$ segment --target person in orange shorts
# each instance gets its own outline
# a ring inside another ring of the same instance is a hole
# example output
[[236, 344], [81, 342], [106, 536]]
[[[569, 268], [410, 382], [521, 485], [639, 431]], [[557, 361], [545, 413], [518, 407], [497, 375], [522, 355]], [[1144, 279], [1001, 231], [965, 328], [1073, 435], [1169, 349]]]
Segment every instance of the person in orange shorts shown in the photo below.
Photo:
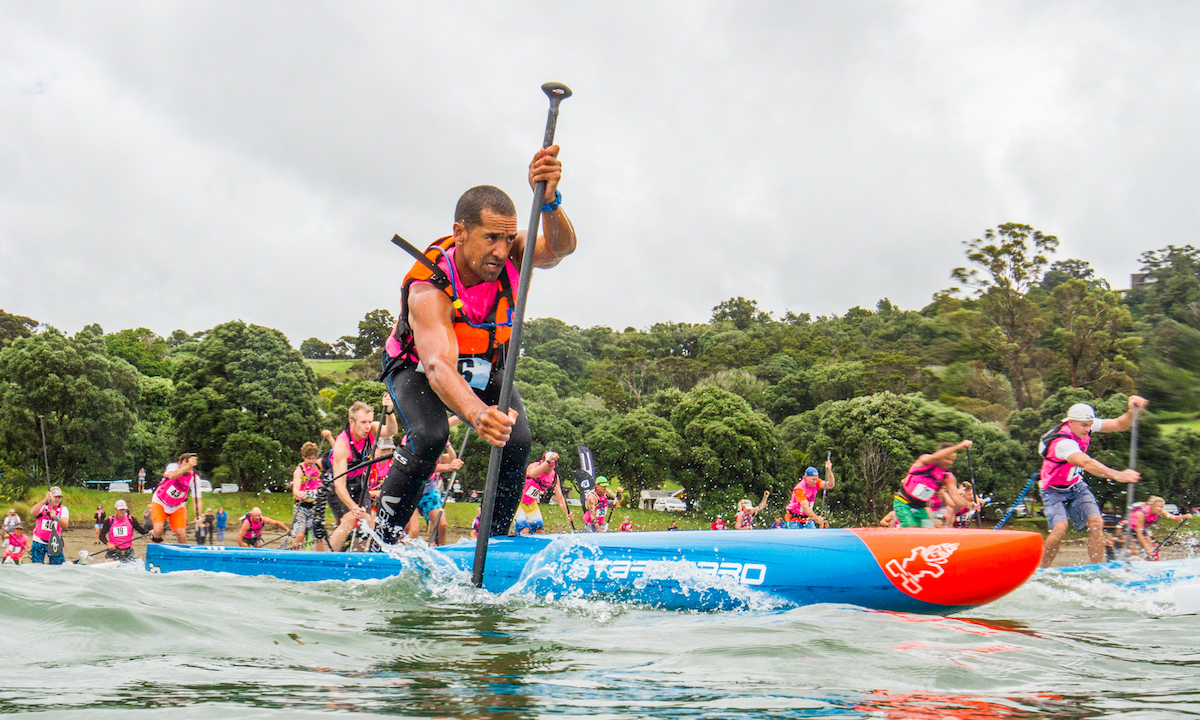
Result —
[[179, 543], [187, 544], [187, 500], [190, 493], [193, 500], [197, 520], [202, 516], [202, 503], [201, 494], [195, 469], [198, 459], [196, 453], [183, 453], [176, 462], [169, 464], [164, 472], [163, 478], [153, 495], [150, 507], [152, 524], [151, 541], [159, 543], [163, 542], [164, 526], [169, 524]]

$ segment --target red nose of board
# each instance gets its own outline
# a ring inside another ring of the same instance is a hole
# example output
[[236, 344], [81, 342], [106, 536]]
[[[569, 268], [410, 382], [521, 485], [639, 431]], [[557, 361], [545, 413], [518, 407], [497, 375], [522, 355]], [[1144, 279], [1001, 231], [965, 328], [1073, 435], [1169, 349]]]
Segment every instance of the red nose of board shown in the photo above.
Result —
[[895, 587], [910, 596], [929, 603], [950, 606], [975, 606], [994, 601], [1018, 587], [1034, 573], [1042, 556], [1042, 537], [1036, 533], [1013, 531], [860, 528], [854, 530], [870, 551]]

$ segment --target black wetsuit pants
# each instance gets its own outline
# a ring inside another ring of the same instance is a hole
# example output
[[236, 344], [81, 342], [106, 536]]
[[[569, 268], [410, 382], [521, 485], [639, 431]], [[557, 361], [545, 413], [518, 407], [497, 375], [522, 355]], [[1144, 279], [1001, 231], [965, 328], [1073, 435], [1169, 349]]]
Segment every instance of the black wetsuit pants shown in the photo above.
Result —
[[[389, 473], [382, 486], [377, 515], [377, 530], [382, 540], [393, 544], [404, 536], [405, 527], [414, 511], [449, 437], [448, 410], [429, 384], [425, 374], [412, 368], [403, 368], [394, 372], [384, 380], [409, 439], [403, 447], [397, 447]], [[519, 414], [502, 453], [498, 487], [490, 531], [490, 536], [507, 535], [524, 488], [525, 471], [532, 442], [531, 433], [522, 400], [514, 386], [510, 406]], [[502, 372], [497, 368], [485, 389], [475, 391], [478, 397], [489, 405], [498, 405]]]

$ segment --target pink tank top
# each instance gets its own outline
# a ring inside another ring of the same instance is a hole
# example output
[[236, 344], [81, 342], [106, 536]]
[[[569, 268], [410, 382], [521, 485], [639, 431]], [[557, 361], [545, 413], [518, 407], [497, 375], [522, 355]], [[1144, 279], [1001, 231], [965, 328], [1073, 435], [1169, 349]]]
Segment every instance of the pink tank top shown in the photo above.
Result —
[[1052, 487], [1068, 487], [1073, 485], [1082, 478], [1082, 469], [1075, 466], [1066, 461], [1058, 460], [1055, 454], [1056, 445], [1063, 440], [1072, 439], [1078, 444], [1082, 452], [1086, 453], [1090, 444], [1091, 435], [1079, 439], [1070, 429], [1069, 423], [1064, 423], [1056, 432], [1068, 437], [1056, 438], [1046, 446], [1041, 471], [1040, 484], [1042, 488]]
[[118, 549], [126, 549], [132, 546], [133, 538], [133, 531], [132, 524], [128, 516], [120, 518], [114, 515], [111, 520], [108, 536], [109, 540]]
[[937, 493], [945, 482], [947, 471], [934, 464], [921, 466], [915, 464], [911, 467], [903, 485], [903, 489], [913, 500], [933, 506], [935, 499], [940, 506], [940, 501], [937, 497]]
[[[344, 440], [346, 441], [351, 450], [351, 455], [347, 463], [348, 467], [359, 464], [367, 455], [367, 451], [371, 448], [373, 440], [369, 435], [361, 440], [356, 442], [347, 430], [343, 430], [339, 435], [335, 443]], [[346, 479], [358, 477], [368, 472], [369, 466], [346, 474]]]
[[49, 505], [45, 505], [42, 512], [36, 519], [33, 534], [34, 539], [44, 543], [48, 543], [58, 523], [58, 519], [61, 513], [61, 506], [52, 509]]
[[524, 492], [521, 499], [521, 503], [528, 505], [536, 504], [540, 501], [541, 495], [553, 487], [556, 477], [554, 466], [547, 472], [535, 477], [527, 477], [524, 488]]
[[820, 483], [819, 479], [815, 485], [809, 485], [806, 478], [802, 480], [794, 487], [791, 500], [785, 509], [794, 515], [800, 515], [804, 514], [803, 507], [800, 501], [802, 495], [812, 508], [819, 489]]
[[320, 471], [316, 465], [310, 466], [302, 462], [299, 467], [304, 478], [301, 484], [300, 491], [305, 493], [317, 490], [321, 484]]
[[6, 549], [5, 554], [7, 558], [14, 561], [19, 559], [28, 546], [29, 538], [25, 535], [17, 536], [10, 534], [6, 540]]
[[169, 480], [164, 476], [162, 481], [156, 490], [154, 496], [169, 512], [173, 512], [186, 504], [191, 483], [195, 477], [195, 473], [193, 472]]

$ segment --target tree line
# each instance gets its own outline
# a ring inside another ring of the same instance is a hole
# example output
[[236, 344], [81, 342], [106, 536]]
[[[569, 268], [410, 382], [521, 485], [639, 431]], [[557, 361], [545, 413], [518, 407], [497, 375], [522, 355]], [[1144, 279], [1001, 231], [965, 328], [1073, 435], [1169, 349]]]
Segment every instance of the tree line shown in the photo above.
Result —
[[[1130, 392], [1149, 397], [1154, 413], [1141, 424], [1142, 489], [1188, 504], [1200, 500], [1200, 434], [1185, 429], [1164, 434], [1161, 422], [1197, 417], [1200, 399], [1200, 250], [1171, 246], [1141, 254], [1142, 283], [1117, 293], [1081, 259], [1052, 260], [1059, 240], [1026, 225], [1006, 223], [964, 243], [966, 264], [950, 273], [957, 286], [937, 292], [921, 310], [903, 310], [882, 298], [873, 309], [852, 308], [839, 317], [787, 312], [777, 318], [741, 296], [720, 303], [707, 323], [660, 322], [646, 329], [579, 328], [550, 317], [528, 321], [517, 379], [534, 435], [534, 453], [553, 448], [572, 466], [577, 443], [591, 446], [601, 469], [633, 493], [673, 481], [705, 512], [728, 511], [738, 499], [772, 491], [771, 512], [780, 513], [798, 473], [832, 455], [842, 485], [829, 499], [834, 514], [846, 522], [867, 522], [886, 512], [889, 497], [913, 458], [944, 440], [974, 439], [973, 470], [980, 492], [1012, 498], [1037, 468], [1036, 442], [1073, 402], [1091, 401], [1103, 415], [1118, 416]], [[360, 398], [377, 406], [384, 387], [377, 380], [379, 349], [395, 318], [386, 309], [368, 311], [354, 335], [330, 344], [310, 337], [297, 352], [278, 331], [234, 321], [194, 335], [179, 330], [164, 339], [143, 328], [108, 334], [92, 325], [71, 337], [21, 316], [0, 314], [0, 478], [39, 478], [38, 415], [45, 418], [52, 476], [62, 482], [130, 476], [140, 466], [154, 473], [183, 448], [201, 453], [203, 472], [251, 488], [276, 485], [290, 473], [300, 445], [325, 428], [341, 431], [349, 405]], [[461, 477], [468, 488], [481, 486], [488, 455], [477, 439], [470, 441]], [[349, 381], [339, 383], [315, 373], [307, 359], [355, 358]], [[1104, 436], [1094, 446], [1100, 460], [1123, 467], [1129, 438]], [[1116, 500], [1124, 488], [1093, 483], [1101, 501]], [[955, 474], [969, 476], [962, 453]]]

